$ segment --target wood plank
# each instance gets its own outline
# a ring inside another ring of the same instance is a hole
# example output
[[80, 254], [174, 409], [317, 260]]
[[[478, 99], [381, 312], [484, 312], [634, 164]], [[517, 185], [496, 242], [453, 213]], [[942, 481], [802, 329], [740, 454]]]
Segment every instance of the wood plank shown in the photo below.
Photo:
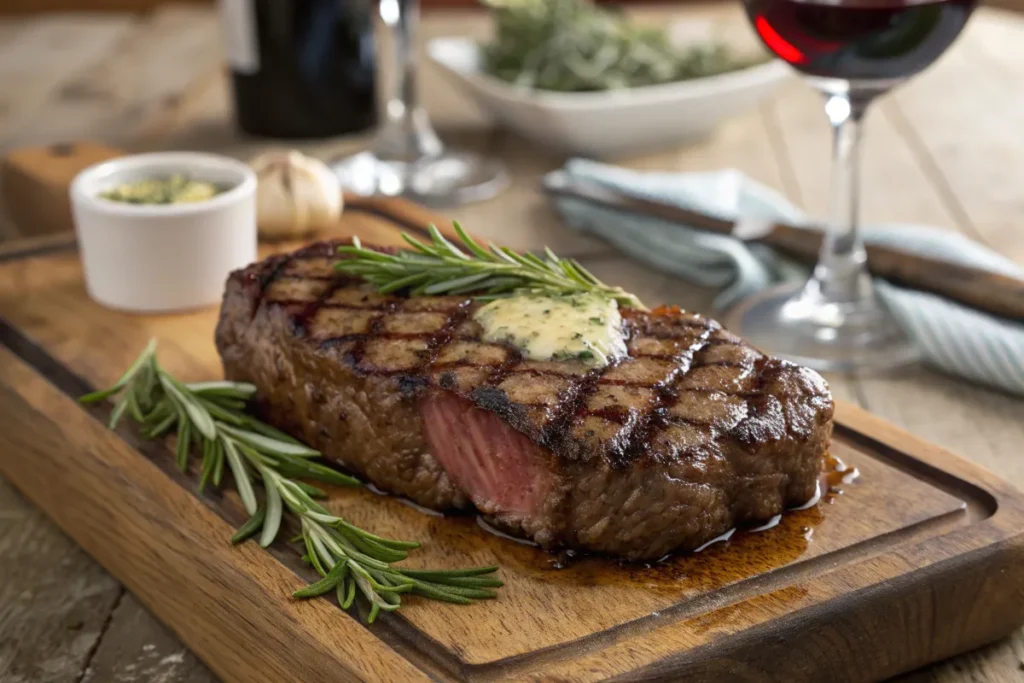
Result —
[[[32, 14], [48, 12], [59, 12], [78, 11], [122, 13], [147, 11], [156, 9], [164, 5], [168, 4], [168, 0], [6, 0], [0, 8], [0, 15]], [[188, 2], [208, 5], [212, 0], [170, 0], [177, 3]]]
[[[935, 67], [925, 72], [894, 93], [894, 107], [902, 116], [903, 134], [914, 147], [923, 169], [933, 184], [942, 190], [946, 202], [958, 215], [958, 222], [966, 234], [987, 243], [1008, 257], [1024, 264], [1024, 241], [1021, 237], [1017, 218], [1024, 209], [1024, 203], [1014, 179], [1024, 170], [1024, 142], [1017, 133], [1016, 123], [1024, 113], [1024, 96], [1017, 88], [1009, 87], [1005, 70], [993, 68], [993, 55], [1004, 47], [1012, 53], [1020, 50], [1009, 36], [1015, 34], [1017, 43], [1024, 32], [1024, 19], [1004, 13], [978, 12], [967, 26], [962, 37]], [[956, 84], [956, 96], [950, 96], [950, 84]], [[931, 106], [940, 100], [943, 106]]]
[[31, 505], [8, 483], [0, 477], [0, 583], [0, 679], [8, 683], [59, 683], [75, 681], [103, 635], [108, 614], [123, 592], [120, 585], [75, 542], [67, 537], [39, 510]]
[[[862, 219], [865, 223], [908, 222], [955, 230], [955, 218], [944, 204], [942, 195], [929, 181], [903, 134], [893, 123], [887, 100], [882, 98], [868, 114], [863, 138], [861, 203]], [[793, 170], [790, 191], [809, 216], [819, 220], [828, 220], [828, 206], [831, 152], [831, 131], [824, 113], [823, 98], [804, 82], [792, 81], [769, 104], [778, 122], [778, 132], [786, 165]]]
[[[90, 66], [100, 59], [133, 24], [132, 17], [87, 17], [79, 15], [61, 15], [56, 17], [4, 20], [0, 25], [0, 153], [17, 144], [19, 131], [31, 119], [54, 90], [77, 69]], [[0, 241], [23, 234], [0, 205]]]
[[135, 19], [127, 15], [95, 16], [68, 14], [26, 21], [10, 39], [0, 41], [0, 150], [21, 144], [28, 129], [39, 115], [44, 103], [53, 99], [55, 95], [74, 74], [93, 69], [133, 27]]
[[181, 101], [188, 99], [189, 89], [221, 67], [218, 28], [209, 10], [170, 5], [155, 12], [134, 30], [100, 63], [81, 68], [47, 101], [45, 110], [33, 112], [33, 117], [18, 130], [19, 144], [46, 144], [58, 140], [90, 139], [129, 148], [146, 143], [148, 137], [162, 134], [167, 121], [172, 120]]
[[18, 148], [11, 150], [0, 162], [0, 199], [8, 218], [16, 224], [23, 235], [39, 235], [74, 232], [74, 227], [69, 188], [74, 178], [85, 168], [123, 154], [118, 150], [87, 142], [79, 142], [40, 147]]
[[111, 615], [109, 626], [81, 679], [81, 683], [105, 683], [109, 681], [120, 683], [216, 683], [218, 679], [167, 627], [162, 624], [130, 593], [126, 593]]
[[1020, 683], [1024, 678], [1024, 634], [1019, 632], [1009, 639], [981, 648], [966, 654], [894, 679], [889, 683], [962, 683], [966, 681], [980, 683]]

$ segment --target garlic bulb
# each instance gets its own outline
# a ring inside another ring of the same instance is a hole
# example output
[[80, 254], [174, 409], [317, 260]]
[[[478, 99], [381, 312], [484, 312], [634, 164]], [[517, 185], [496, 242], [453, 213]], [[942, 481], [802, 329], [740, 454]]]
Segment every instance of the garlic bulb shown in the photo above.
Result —
[[329, 227], [339, 219], [343, 205], [340, 183], [333, 172], [322, 161], [293, 150], [264, 153], [249, 162], [257, 176], [257, 217], [260, 237], [278, 240], [299, 237]]

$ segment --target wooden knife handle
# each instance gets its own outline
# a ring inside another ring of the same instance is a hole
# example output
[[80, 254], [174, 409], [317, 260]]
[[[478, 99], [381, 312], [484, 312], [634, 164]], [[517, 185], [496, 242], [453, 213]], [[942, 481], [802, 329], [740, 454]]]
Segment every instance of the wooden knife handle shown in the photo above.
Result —
[[[1018, 321], [1024, 321], [1024, 280], [919, 255], [886, 246], [871, 245], [866, 248], [868, 267], [871, 273], [901, 285], [935, 294], [988, 313]], [[605, 186], [559, 174], [546, 179], [543, 186], [549, 194], [580, 200], [605, 207], [621, 213], [659, 218], [692, 228], [722, 234], [733, 234], [733, 222], [656, 201], [631, 196]], [[809, 264], [816, 263], [823, 236], [820, 231], [775, 224], [756, 240]]]
[[[868, 267], [871, 273], [899, 285], [932, 293], [980, 310], [1018, 321], [1024, 321], [1024, 280], [880, 245], [866, 245]], [[783, 225], [775, 225], [772, 231], [761, 242], [806, 262], [812, 263], [817, 259], [822, 239], [820, 232]]]

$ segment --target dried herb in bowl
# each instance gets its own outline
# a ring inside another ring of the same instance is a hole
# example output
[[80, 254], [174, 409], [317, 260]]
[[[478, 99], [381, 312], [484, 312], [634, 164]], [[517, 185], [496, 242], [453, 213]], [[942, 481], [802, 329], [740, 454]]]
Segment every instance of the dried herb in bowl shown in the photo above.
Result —
[[646, 27], [633, 24], [620, 13], [597, 7], [588, 0], [485, 0], [495, 16], [495, 38], [482, 48], [484, 70], [495, 77], [521, 87], [540, 90], [572, 92], [597, 91], [639, 87], [709, 76], [746, 67], [763, 60], [740, 57], [723, 44], [711, 43], [681, 49], [673, 44], [662, 27]]

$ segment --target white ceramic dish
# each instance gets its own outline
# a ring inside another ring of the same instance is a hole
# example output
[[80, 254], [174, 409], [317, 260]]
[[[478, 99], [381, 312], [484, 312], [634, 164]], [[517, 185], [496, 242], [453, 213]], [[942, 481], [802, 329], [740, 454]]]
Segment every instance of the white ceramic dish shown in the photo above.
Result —
[[476, 43], [466, 38], [448, 37], [431, 40], [427, 46], [427, 55], [451, 77], [500, 123], [526, 137], [568, 153], [600, 157], [654, 150], [706, 136], [723, 120], [751, 109], [791, 72], [787, 66], [775, 60], [730, 73], [675, 83], [616, 91], [585, 93], [564, 93], [518, 88], [482, 72], [479, 49]]
[[[233, 159], [205, 153], [168, 152], [128, 156], [97, 164], [82, 171], [73, 181], [70, 190], [76, 231], [89, 295], [96, 301], [111, 308], [136, 312], [161, 312], [192, 309], [220, 302], [228, 273], [257, 260], [257, 234], [255, 212], [256, 176], [246, 164]], [[180, 173], [229, 188], [210, 199], [193, 203], [161, 205], [128, 204], [104, 199], [97, 195], [117, 184]]]

